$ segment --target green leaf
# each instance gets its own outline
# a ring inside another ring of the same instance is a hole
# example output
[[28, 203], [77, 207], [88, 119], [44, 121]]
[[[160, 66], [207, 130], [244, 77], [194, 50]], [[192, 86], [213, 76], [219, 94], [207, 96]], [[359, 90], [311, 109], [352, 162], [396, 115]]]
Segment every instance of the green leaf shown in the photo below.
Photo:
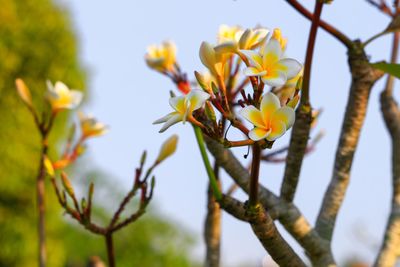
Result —
[[400, 79], [400, 64], [392, 64], [388, 63], [381, 61], [383, 62], [379, 62], [371, 64], [372, 67], [376, 69], [380, 70], [395, 77]]

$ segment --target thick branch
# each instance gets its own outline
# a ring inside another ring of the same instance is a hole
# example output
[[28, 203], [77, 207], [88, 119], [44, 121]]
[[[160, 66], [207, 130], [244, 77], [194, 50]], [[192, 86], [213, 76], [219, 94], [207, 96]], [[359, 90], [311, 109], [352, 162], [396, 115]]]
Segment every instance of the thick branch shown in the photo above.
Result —
[[279, 266], [306, 266], [300, 258], [281, 236], [276, 227], [272, 219], [261, 207], [261, 205], [246, 207], [245, 204], [229, 196], [224, 196], [221, 200], [221, 207], [236, 218], [240, 220], [249, 222], [256, 236], [264, 247]]
[[350, 172], [355, 151], [359, 140], [360, 134], [365, 118], [371, 89], [374, 84], [382, 75], [382, 73], [372, 68], [369, 64], [368, 59], [359, 41], [354, 41], [355, 48], [349, 50], [348, 54], [350, 67], [352, 76], [352, 81], [349, 95], [337, 149], [335, 159], [332, 177], [326, 193], [317, 219], [316, 228], [319, 234], [329, 242], [332, 238], [337, 215], [341, 206], [346, 192], [350, 177]]
[[[294, 204], [283, 201], [266, 188], [259, 184], [259, 199], [261, 204], [265, 207], [272, 219], [278, 219], [289, 233], [298, 241], [306, 251], [315, 266], [336, 266], [329, 247], [329, 243], [323, 240], [311, 226], [309, 223]], [[241, 188], [244, 192], [249, 192], [249, 174], [247, 169], [242, 166], [242, 165], [230, 150], [226, 149], [219, 143], [209, 138], [205, 138], [209, 150], [213, 155], [219, 164], [233, 179]], [[237, 211], [235, 217], [245, 221], [245, 217], [240, 217], [241, 212]], [[241, 206], [238, 204], [236, 205], [231, 205], [234, 207]], [[225, 206], [224, 210], [228, 210]]]
[[[380, 103], [381, 101], [381, 109], [385, 124], [391, 138], [392, 146], [392, 198], [390, 215], [387, 224], [383, 241], [377, 258], [374, 266], [384, 267], [395, 266], [397, 260], [400, 255], [400, 110], [398, 105], [392, 95], [394, 83], [394, 77], [389, 76], [384, 90], [381, 94]], [[399, 43], [399, 33], [394, 34], [391, 63], [396, 63]]]

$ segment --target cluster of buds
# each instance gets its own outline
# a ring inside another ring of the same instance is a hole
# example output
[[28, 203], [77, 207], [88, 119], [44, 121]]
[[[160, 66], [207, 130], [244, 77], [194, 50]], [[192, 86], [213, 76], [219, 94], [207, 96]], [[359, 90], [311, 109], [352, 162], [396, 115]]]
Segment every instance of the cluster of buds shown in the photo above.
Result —
[[[92, 182], [88, 189], [87, 197], [82, 197], [79, 202], [74, 189], [67, 175], [62, 171], [61, 178], [62, 189], [57, 183], [54, 177], [54, 173], [50, 170], [49, 174], [59, 202], [66, 212], [74, 219], [92, 233], [106, 236], [110, 235], [122, 228], [134, 222], [138, 219], [145, 213], [146, 209], [152, 198], [155, 184], [155, 176], [151, 174], [156, 167], [175, 152], [177, 144], [177, 136], [172, 136], [164, 142], [158, 156], [152, 165], [144, 172], [144, 168], [147, 153], [143, 151], [139, 166], [136, 170], [132, 188], [127, 193], [120, 203], [119, 207], [114, 213], [107, 226], [101, 226], [92, 221], [92, 212], [94, 188], [94, 184]], [[121, 216], [126, 207], [136, 195], [139, 195], [139, 205], [136, 211], [122, 219]]]
[[[237, 26], [230, 27], [222, 24], [219, 31], [216, 46], [206, 42], [201, 43], [199, 54], [201, 62], [207, 69], [203, 74], [196, 71], [195, 76], [197, 81], [196, 88], [188, 87], [182, 91], [175, 78], [177, 72], [179, 77], [186, 79], [186, 75], [177, 67], [175, 46], [168, 42], [159, 47], [151, 46], [145, 56], [147, 62], [150, 67], [163, 73], [176, 73], [170, 77], [184, 96], [173, 96], [170, 100], [170, 104], [174, 111], [153, 123], [165, 123], [159, 132], [163, 132], [175, 123], [188, 121], [192, 124], [201, 128], [204, 134], [218, 141], [228, 147], [250, 145], [257, 142], [264, 147], [271, 147], [274, 141], [291, 128], [295, 119], [295, 109], [299, 101], [301, 88], [302, 64], [296, 60], [285, 56], [285, 52], [287, 45], [287, 39], [283, 37], [279, 29], [275, 29], [271, 32], [265, 28], [243, 29]], [[245, 140], [231, 141], [226, 138], [225, 125], [227, 120], [247, 137]], [[242, 118], [253, 124], [253, 129], [248, 129]], [[184, 80], [185, 84], [190, 85], [188, 81]]]
[[185, 74], [181, 70], [176, 60], [176, 45], [170, 41], [166, 41], [159, 45], [152, 45], [148, 47], [145, 57], [146, 62], [149, 67], [171, 78], [173, 82], [177, 85], [178, 90], [184, 94], [187, 94], [190, 90], [190, 85]]

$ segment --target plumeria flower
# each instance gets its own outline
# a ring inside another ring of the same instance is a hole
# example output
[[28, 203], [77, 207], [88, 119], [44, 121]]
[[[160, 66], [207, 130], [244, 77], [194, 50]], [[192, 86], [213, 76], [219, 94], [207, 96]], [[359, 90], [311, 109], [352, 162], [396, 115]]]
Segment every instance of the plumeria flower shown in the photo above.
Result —
[[166, 71], [174, 72], [174, 66], [176, 62], [176, 47], [174, 43], [170, 41], [166, 41], [159, 45], [152, 45], [147, 48], [147, 52], [145, 58], [147, 65], [151, 68], [160, 72], [168, 72]]
[[157, 124], [164, 123], [162, 127], [159, 132], [163, 132], [173, 125], [181, 121], [184, 123], [188, 120], [193, 120], [192, 115], [193, 111], [201, 108], [210, 96], [209, 94], [199, 89], [195, 89], [185, 96], [181, 96], [175, 97], [170, 98], [169, 102], [171, 106], [175, 111], [153, 122], [153, 124]]
[[269, 32], [269, 30], [264, 28], [258, 28], [256, 29], [246, 29], [245, 31], [241, 30], [237, 30], [234, 35], [227, 35], [230, 37], [221, 38], [223, 41], [218, 45], [215, 48], [216, 51], [222, 53], [240, 53], [240, 50], [251, 50], [256, 48], [260, 46], [264, 43]]
[[53, 110], [57, 111], [61, 109], [73, 109], [77, 107], [81, 103], [83, 96], [82, 92], [75, 90], [70, 90], [63, 82], [57, 81], [54, 86], [50, 81], [47, 81], [47, 86], [48, 90], [46, 96], [51, 105]]
[[295, 118], [295, 114], [294, 109], [286, 106], [281, 107], [280, 100], [275, 94], [268, 92], [261, 98], [260, 110], [251, 105], [244, 108], [240, 111], [241, 115], [255, 126], [249, 133], [249, 138], [255, 141], [266, 139], [269, 141], [274, 141], [278, 138], [282, 136], [285, 132], [291, 128], [294, 122]]
[[82, 137], [85, 138], [91, 137], [95, 137], [103, 135], [108, 131], [108, 127], [104, 124], [98, 121], [97, 120], [97, 119], [90, 115], [85, 115], [85, 114], [81, 112], [77, 115], [79, 116], [81, 132], [82, 132]]
[[250, 76], [260, 76], [263, 82], [271, 86], [279, 87], [284, 85], [286, 81], [296, 76], [301, 70], [302, 66], [297, 60], [289, 58], [283, 58], [283, 52], [282, 47], [280, 41], [272, 37], [269, 41], [261, 51], [261, 54], [251, 50], [241, 50], [245, 57], [249, 60], [250, 66], [244, 70], [245, 75]]
[[243, 32], [242, 28], [239, 26], [229, 26], [224, 24], [219, 27], [218, 37], [217, 35], [218, 43], [220, 44], [225, 42], [238, 40]]

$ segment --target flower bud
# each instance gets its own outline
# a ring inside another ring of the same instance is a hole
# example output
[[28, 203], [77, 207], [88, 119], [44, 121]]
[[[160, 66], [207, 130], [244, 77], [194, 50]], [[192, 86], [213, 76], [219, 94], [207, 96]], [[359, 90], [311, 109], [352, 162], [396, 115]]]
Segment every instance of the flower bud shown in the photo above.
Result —
[[173, 135], [164, 142], [161, 148], [158, 156], [156, 160], [156, 164], [158, 164], [160, 163], [173, 154], [176, 150], [178, 140], [178, 136], [177, 135]]
[[18, 93], [20, 97], [24, 102], [24, 103], [30, 107], [32, 107], [32, 99], [31, 94], [29, 89], [26, 85], [22, 79], [16, 79], [15, 84], [16, 82], [16, 88]]

